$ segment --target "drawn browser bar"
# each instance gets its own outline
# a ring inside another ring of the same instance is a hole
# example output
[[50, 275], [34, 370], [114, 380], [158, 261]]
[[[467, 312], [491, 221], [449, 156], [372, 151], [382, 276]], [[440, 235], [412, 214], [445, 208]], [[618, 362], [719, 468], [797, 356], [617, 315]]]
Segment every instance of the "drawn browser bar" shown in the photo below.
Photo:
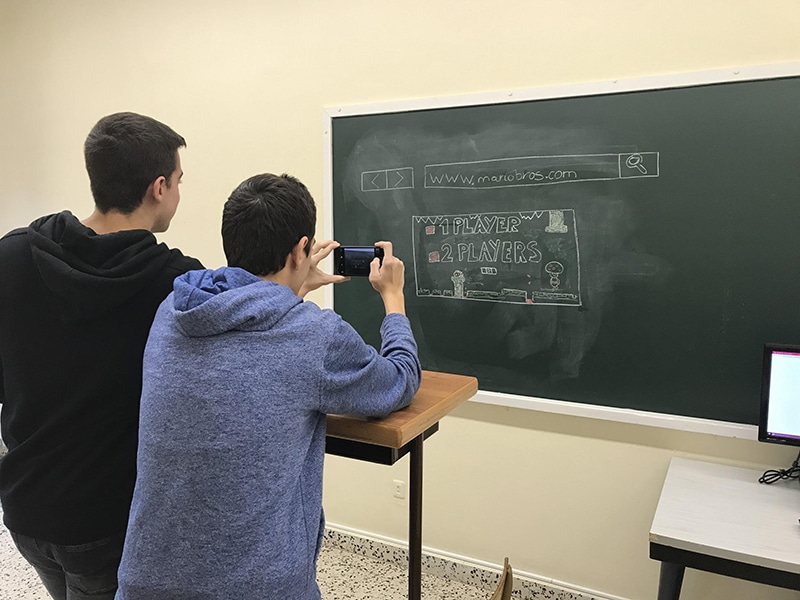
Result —
[[659, 177], [659, 152], [631, 152], [625, 153], [561, 155], [519, 157], [425, 165], [425, 188], [468, 189], [480, 189], [561, 184], [590, 181], [654, 177]]

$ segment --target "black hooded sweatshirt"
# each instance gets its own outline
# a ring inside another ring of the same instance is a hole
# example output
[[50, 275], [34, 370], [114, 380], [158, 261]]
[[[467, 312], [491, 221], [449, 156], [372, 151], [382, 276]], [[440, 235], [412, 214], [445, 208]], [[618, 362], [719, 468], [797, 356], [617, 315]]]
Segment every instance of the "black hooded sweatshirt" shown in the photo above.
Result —
[[6, 526], [13, 532], [60, 544], [80, 544], [125, 532], [136, 472], [136, 454], [143, 351], [156, 309], [172, 289], [173, 278], [189, 270], [203, 268], [200, 262], [162, 244], [147, 230], [135, 230], [97, 235], [66, 211], [38, 219], [27, 228], [16, 229], [0, 239], [0, 390], [2, 437], [9, 451], [0, 461], [0, 497]]

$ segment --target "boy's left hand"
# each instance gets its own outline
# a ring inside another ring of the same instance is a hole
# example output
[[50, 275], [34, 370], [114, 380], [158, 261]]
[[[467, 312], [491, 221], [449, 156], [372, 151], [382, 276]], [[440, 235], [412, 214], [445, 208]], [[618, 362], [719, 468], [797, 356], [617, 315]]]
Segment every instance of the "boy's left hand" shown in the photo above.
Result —
[[351, 278], [348, 277], [326, 273], [319, 268], [319, 263], [330, 255], [333, 250], [340, 245], [338, 242], [331, 240], [326, 240], [321, 242], [315, 242], [312, 248], [310, 256], [311, 262], [311, 266], [308, 274], [300, 290], [299, 296], [303, 298], [310, 292], [328, 284], [346, 282]]

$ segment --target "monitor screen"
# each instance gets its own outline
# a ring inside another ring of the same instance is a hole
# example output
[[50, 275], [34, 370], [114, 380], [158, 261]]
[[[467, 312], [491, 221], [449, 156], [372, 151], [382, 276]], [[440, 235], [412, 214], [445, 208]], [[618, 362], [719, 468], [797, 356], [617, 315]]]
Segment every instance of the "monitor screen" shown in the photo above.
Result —
[[800, 345], [765, 344], [763, 360], [761, 400], [759, 422], [759, 441], [800, 446]]

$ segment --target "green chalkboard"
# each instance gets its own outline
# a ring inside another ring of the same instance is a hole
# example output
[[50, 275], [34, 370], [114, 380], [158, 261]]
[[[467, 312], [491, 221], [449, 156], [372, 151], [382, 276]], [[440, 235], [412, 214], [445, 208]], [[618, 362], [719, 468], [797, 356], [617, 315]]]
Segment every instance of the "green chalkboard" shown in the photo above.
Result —
[[[757, 424], [762, 344], [766, 342], [800, 342], [800, 78], [795, 76], [488, 103], [351, 114], [330, 119], [330, 162], [334, 236], [340, 243], [365, 245], [388, 239], [406, 264], [406, 305], [424, 368], [478, 376], [480, 389], [524, 396], [749, 424]], [[383, 305], [363, 278], [334, 287], [334, 308], [376, 347]]]

